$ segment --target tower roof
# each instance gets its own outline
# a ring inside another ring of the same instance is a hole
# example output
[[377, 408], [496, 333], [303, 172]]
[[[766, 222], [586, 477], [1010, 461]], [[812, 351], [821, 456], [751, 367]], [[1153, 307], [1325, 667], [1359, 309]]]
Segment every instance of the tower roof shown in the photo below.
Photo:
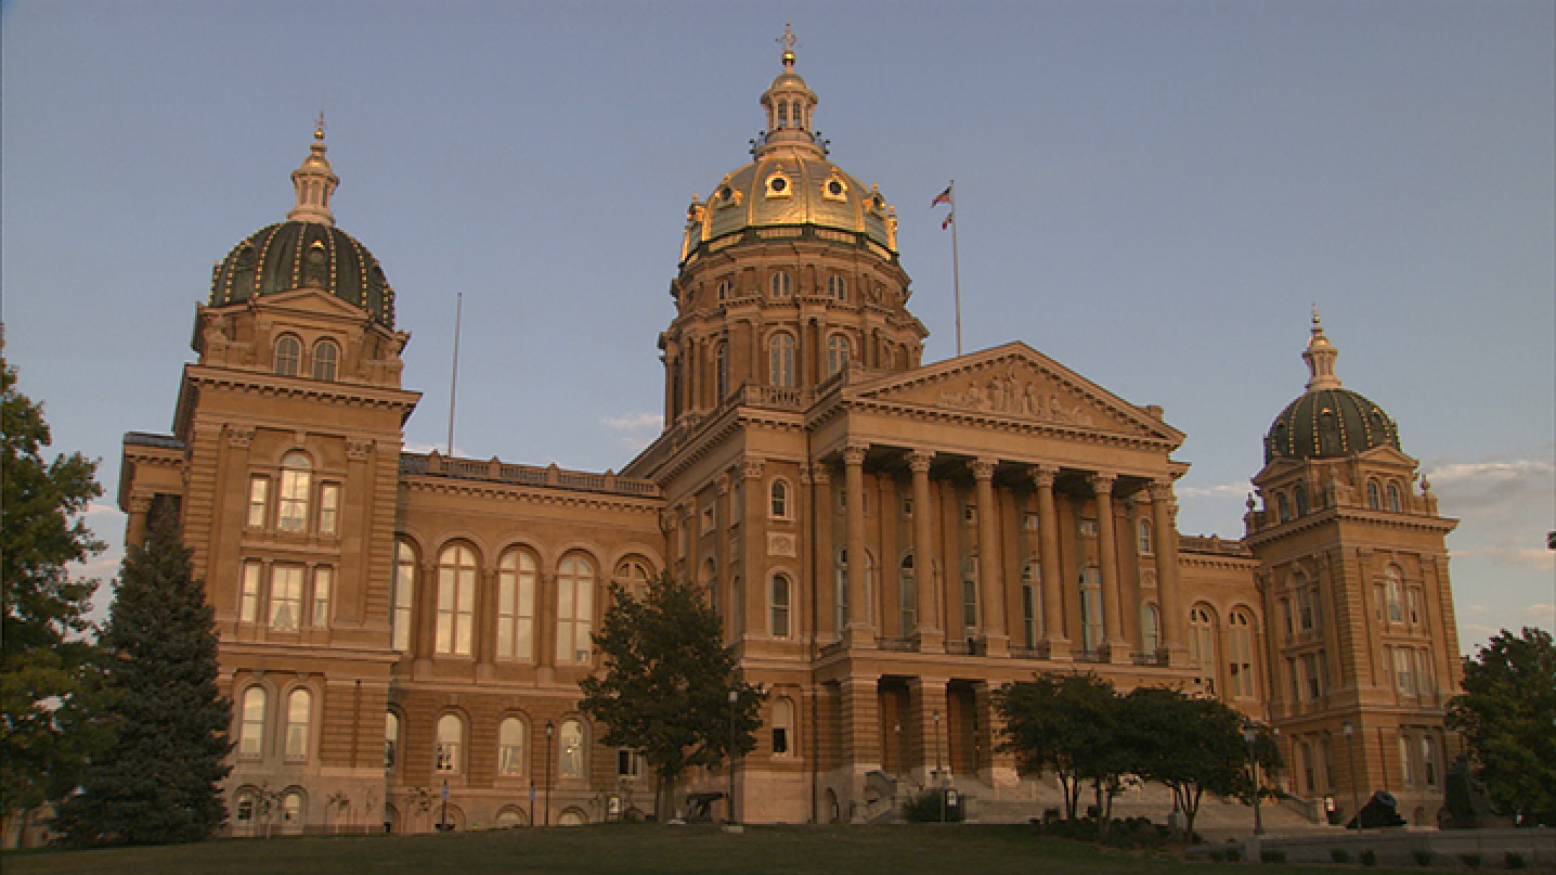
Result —
[[394, 294], [377, 259], [359, 241], [336, 227], [329, 201], [339, 181], [325, 156], [323, 118], [321, 113], [307, 157], [291, 175], [296, 199], [286, 221], [266, 226], [239, 242], [213, 270], [210, 306], [222, 306], [285, 291], [308, 288], [320, 289], [366, 311], [372, 320], [391, 328], [394, 324]]
[[1304, 394], [1292, 402], [1276, 417], [1265, 439], [1265, 462], [1278, 458], [1306, 459], [1342, 457], [1386, 445], [1400, 450], [1397, 424], [1377, 405], [1359, 393], [1344, 388], [1333, 368], [1339, 351], [1327, 338], [1315, 307], [1313, 314], [1309, 341], [1302, 355], [1309, 367], [1310, 377]]

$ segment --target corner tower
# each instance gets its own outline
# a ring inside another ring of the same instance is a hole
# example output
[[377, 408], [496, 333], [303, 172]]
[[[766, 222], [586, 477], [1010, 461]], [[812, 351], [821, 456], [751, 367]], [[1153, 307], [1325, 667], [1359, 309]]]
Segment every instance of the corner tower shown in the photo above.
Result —
[[1281, 731], [1296, 793], [1317, 805], [1327, 798], [1346, 819], [1377, 790], [1388, 790], [1399, 800], [1399, 813], [1412, 823], [1432, 823], [1441, 805], [1451, 738], [1443, 730], [1444, 707], [1459, 683], [1458, 646], [1445, 539], [1457, 522], [1441, 517], [1425, 479], [1415, 491], [1419, 462], [1402, 452], [1397, 424], [1377, 404], [1343, 386], [1333, 367], [1338, 356], [1315, 311], [1304, 356], [1310, 375], [1305, 391], [1276, 417], [1265, 439], [1265, 466], [1253, 479], [1261, 504], [1250, 498], [1245, 541], [1260, 562], [1259, 581], [1267, 624], [1271, 720]]
[[828, 143], [812, 125], [818, 97], [795, 70], [794, 39], [786, 31], [781, 71], [761, 97], [767, 127], [752, 141], [752, 161], [722, 176], [706, 200], [694, 195], [687, 212], [679, 271], [670, 288], [677, 314], [659, 340], [666, 370], [665, 421], [667, 430], [686, 419], [713, 412], [738, 392], [804, 402], [828, 378], [850, 366], [898, 372], [918, 366], [927, 329], [906, 310], [911, 281], [897, 259], [895, 212], [876, 188], [866, 186], [828, 159]]

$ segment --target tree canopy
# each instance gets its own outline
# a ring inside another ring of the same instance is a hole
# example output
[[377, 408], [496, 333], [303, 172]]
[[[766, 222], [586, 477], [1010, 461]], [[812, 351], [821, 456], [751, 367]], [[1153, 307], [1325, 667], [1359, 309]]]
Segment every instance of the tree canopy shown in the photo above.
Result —
[[714, 767], [754, 749], [764, 691], [737, 678], [735, 648], [724, 646], [719, 615], [704, 602], [701, 590], [666, 573], [651, 582], [640, 599], [618, 585], [611, 586], [609, 606], [594, 641], [603, 656], [603, 672], [579, 682], [585, 697], [580, 703], [581, 710], [606, 726], [603, 742], [640, 751], [659, 781], [659, 815], [669, 815], [674, 786], [694, 767]]
[[1519, 635], [1504, 629], [1464, 662], [1463, 694], [1450, 701], [1447, 724], [1463, 734], [1473, 765], [1474, 776], [1483, 783], [1493, 805], [1501, 812], [1516, 817], [1522, 825], [1556, 825], [1556, 650], [1550, 632], [1525, 627]]
[[213, 611], [206, 602], [202, 583], [193, 577], [189, 550], [181, 541], [175, 509], [170, 504], [154, 507], [145, 545], [129, 545], [121, 570], [116, 599], [101, 642], [110, 655], [102, 677], [110, 697], [105, 715], [115, 734], [113, 746], [92, 764], [80, 792], [64, 800], [57, 822], [73, 844], [85, 845], [126, 845], [189, 842], [209, 837], [225, 822], [226, 810], [218, 783], [227, 775], [231, 708], [217, 688], [217, 641]]
[[18, 391], [16, 369], [0, 359], [0, 541], [0, 728], [0, 796], [7, 812], [26, 812], [55, 800], [75, 787], [85, 760], [101, 737], [92, 729], [88, 693], [97, 650], [89, 635], [95, 630], [87, 616], [98, 581], [73, 577], [69, 567], [103, 550], [80, 517], [103, 491], [94, 479], [96, 463], [77, 453], [45, 459], [44, 450], [53, 440], [41, 406]]

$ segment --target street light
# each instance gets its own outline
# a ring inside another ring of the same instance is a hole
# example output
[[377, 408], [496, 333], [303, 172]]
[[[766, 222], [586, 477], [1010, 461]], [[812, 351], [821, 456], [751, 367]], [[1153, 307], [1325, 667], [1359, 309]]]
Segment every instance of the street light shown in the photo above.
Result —
[[1253, 723], [1250, 719], [1244, 723], [1244, 739], [1247, 745], [1250, 770], [1253, 784], [1254, 836], [1264, 835], [1264, 828], [1262, 822], [1260, 791], [1260, 775], [1255, 754], [1255, 743], [1257, 739], [1257, 732]]
[[736, 707], [739, 697], [738, 690], [731, 689], [728, 694], [728, 700], [730, 707], [730, 716], [728, 796], [727, 817], [730, 824], [736, 823], [735, 808], [735, 768], [736, 746]]
[[940, 822], [945, 822], [945, 795], [943, 787], [943, 777], [940, 736], [940, 729], [941, 715], [937, 709], [932, 714], [935, 732], [935, 748], [936, 758], [935, 779], [940, 805]]
[[549, 719], [545, 727], [546, 747], [546, 764], [544, 788], [545, 797], [544, 802], [544, 825], [549, 826], [550, 809], [552, 755], [552, 741], [555, 730], [554, 723]]
[[1360, 814], [1358, 787], [1356, 776], [1355, 753], [1354, 742], [1355, 728], [1351, 721], [1343, 721], [1342, 728], [1347, 741], [1350, 779], [1353, 801], [1353, 813], [1358, 833], [1362, 832], [1362, 820]]

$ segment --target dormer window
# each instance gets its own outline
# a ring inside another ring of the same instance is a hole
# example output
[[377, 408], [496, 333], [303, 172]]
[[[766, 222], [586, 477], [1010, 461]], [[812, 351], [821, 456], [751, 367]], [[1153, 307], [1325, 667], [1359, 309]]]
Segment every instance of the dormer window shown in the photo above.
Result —
[[766, 192], [768, 197], [787, 197], [791, 196], [791, 188], [790, 183], [786, 176], [780, 173], [775, 173], [766, 180]]
[[314, 347], [312, 359], [313, 379], [324, 381], [335, 381], [337, 374], [339, 355], [339, 347], [331, 340], [321, 340]]
[[301, 355], [301, 342], [294, 336], [289, 334], [283, 336], [277, 340], [275, 348], [274, 370], [276, 374], [283, 376], [296, 376], [300, 367]]
[[791, 296], [792, 292], [792, 282], [790, 274], [786, 272], [781, 271], [776, 273], [771, 277], [770, 284], [772, 297], [777, 298], [787, 298]]

